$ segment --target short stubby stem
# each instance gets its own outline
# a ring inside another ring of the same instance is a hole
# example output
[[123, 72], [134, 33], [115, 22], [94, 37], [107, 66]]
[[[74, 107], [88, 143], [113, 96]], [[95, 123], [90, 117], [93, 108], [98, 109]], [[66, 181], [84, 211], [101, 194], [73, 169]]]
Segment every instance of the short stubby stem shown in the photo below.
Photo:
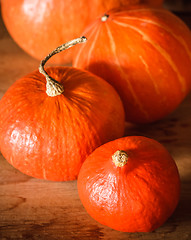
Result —
[[110, 17], [109, 16], [108, 14], [104, 14], [101, 18], [102, 23], [103, 22], [108, 21], [106, 20]]
[[126, 166], [126, 164], [128, 160], [128, 155], [125, 151], [121, 150], [117, 150], [112, 156], [112, 160], [116, 166], [117, 167], [123, 167], [125, 164]]
[[54, 50], [43, 59], [40, 64], [39, 68], [39, 72], [45, 76], [47, 82], [46, 85], [46, 91], [47, 95], [52, 97], [57, 96], [63, 93], [64, 91], [64, 87], [57, 81], [50, 76], [49, 76], [47, 72], [45, 71], [44, 66], [49, 59], [54, 55], [63, 51], [79, 43], [82, 43], [86, 41], [87, 40], [86, 37], [82, 36], [82, 37], [72, 40], [66, 43], [61, 45]]

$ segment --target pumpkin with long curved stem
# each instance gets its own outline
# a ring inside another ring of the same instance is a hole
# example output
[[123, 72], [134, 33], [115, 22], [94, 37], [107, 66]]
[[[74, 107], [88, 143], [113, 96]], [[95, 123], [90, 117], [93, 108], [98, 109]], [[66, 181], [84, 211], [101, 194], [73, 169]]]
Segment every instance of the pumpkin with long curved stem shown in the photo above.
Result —
[[128, 10], [120, 9], [110, 11], [87, 27], [84, 33], [88, 40], [87, 44], [76, 49], [76, 55], [74, 59], [73, 66], [90, 71], [106, 80], [115, 87], [121, 97], [125, 108], [127, 121], [138, 123], [147, 123], [159, 120], [175, 110], [189, 92], [191, 88], [191, 30], [179, 18], [167, 10], [160, 8], [153, 8], [144, 5], [140, 6], [131, 6]]
[[[15, 0], [17, 1], [9, 0], [1, 0], [2, 16], [5, 24], [10, 34], [19, 46], [32, 56], [40, 60], [44, 58], [50, 51], [63, 43], [80, 36], [85, 27], [94, 19], [108, 10], [115, 7], [120, 7], [141, 2], [147, 2], [156, 5], [161, 5], [164, 0], [106, 0], [52, 0]], [[67, 63], [72, 61], [72, 51], [66, 52], [68, 53], [56, 55], [52, 62], [62, 64]]]
[[161, 226], [171, 215], [174, 211], [179, 201], [180, 191], [180, 179], [177, 167], [174, 160], [163, 146], [155, 140], [139, 136], [132, 136], [115, 140], [105, 144], [96, 149], [86, 160], [83, 164], [78, 177], [78, 190], [81, 201], [88, 213], [97, 221], [116, 230], [126, 232], [147, 232], [152, 231]]
[[58, 53], [78, 43], [84, 42], [86, 39], [82, 37], [69, 42], [59, 47], [45, 58], [41, 63], [39, 68], [40, 72], [37, 70], [18, 80], [11, 86], [0, 101], [0, 150], [7, 161], [22, 172], [33, 177], [58, 181], [74, 180], [77, 176], [82, 163], [89, 154], [98, 146], [112, 139], [122, 136], [124, 132], [124, 110], [120, 99], [114, 88], [102, 79], [90, 73], [69, 67], [50, 67], [44, 70], [44, 65], [49, 58]]

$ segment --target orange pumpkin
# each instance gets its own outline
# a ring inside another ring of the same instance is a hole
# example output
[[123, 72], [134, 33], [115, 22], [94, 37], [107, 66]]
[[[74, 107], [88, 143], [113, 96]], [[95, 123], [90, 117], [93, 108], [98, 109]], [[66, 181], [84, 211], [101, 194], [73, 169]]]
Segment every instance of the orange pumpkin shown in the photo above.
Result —
[[[2, 16], [5, 24], [10, 34], [19, 46], [32, 56], [40, 60], [46, 56], [50, 51], [61, 44], [79, 36], [90, 21], [111, 8], [128, 5], [129, 4], [138, 3], [141, 1], [147, 2], [155, 4], [155, 0], [93, 0], [52, 0], [15, 0], [17, 1], [9, 0], [1, 0], [2, 8]], [[72, 51], [65, 53], [55, 57], [51, 62], [65, 64], [63, 63], [71, 62], [72, 58]], [[164, 1], [160, 0], [156, 3], [160, 4]]]
[[180, 180], [178, 171], [175, 162], [165, 148], [159, 143], [154, 140], [144, 137], [134, 136], [118, 139], [103, 145], [95, 150], [86, 160], [83, 164], [78, 177], [78, 190], [81, 201], [88, 213], [97, 221], [116, 230], [127, 232], [146, 232], [153, 231], [164, 223], [172, 214], [178, 204], [180, 192]]
[[[100, 78], [90, 73], [70, 67], [48, 67], [44, 73], [43, 67], [46, 61], [42, 60], [40, 70], [46, 77], [46, 78], [37, 70], [18, 80], [11, 86], [0, 101], [0, 150], [7, 161], [22, 172], [33, 177], [58, 181], [74, 180], [77, 176], [82, 163], [89, 154], [98, 146], [112, 139], [123, 136], [124, 132], [124, 110], [120, 98], [112, 86]], [[63, 46], [68, 48], [73, 42]], [[50, 58], [51, 54], [46, 59]]]
[[143, 6], [132, 6], [127, 10], [116, 10], [110, 11], [87, 27], [83, 34], [89, 39], [86, 44], [76, 49], [76, 57], [75, 55], [73, 66], [88, 70], [103, 78], [115, 87], [122, 99], [125, 108], [127, 121], [139, 123], [146, 123], [158, 120], [175, 110], [191, 89], [191, 33], [189, 28], [177, 17], [165, 9], [154, 8]]

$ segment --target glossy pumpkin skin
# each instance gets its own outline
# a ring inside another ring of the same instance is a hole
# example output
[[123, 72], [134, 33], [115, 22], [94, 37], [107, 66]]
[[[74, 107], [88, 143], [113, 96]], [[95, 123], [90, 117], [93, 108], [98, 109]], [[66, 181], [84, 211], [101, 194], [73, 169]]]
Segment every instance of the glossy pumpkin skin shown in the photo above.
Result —
[[[180, 192], [180, 180], [178, 171], [175, 163], [165, 148], [159, 143], [154, 140], [144, 137], [136, 136], [132, 136], [115, 140], [105, 144], [95, 150], [86, 160], [83, 164], [78, 177], [78, 190], [81, 201], [88, 213], [97, 221], [116, 230], [126, 232], [150, 232], [161, 226], [171, 215], [178, 204]], [[124, 150], [128, 156], [127, 164], [122, 167], [117, 167], [112, 160], [112, 155], [118, 150]]]
[[176, 109], [188, 93], [191, 87], [191, 33], [188, 27], [178, 18], [167, 10], [160, 8], [153, 8], [143, 5], [129, 7], [129, 10], [115, 10], [108, 12], [108, 18], [99, 18], [86, 28], [83, 34], [88, 40], [86, 45], [76, 47], [76, 54], [74, 59], [73, 66], [91, 71], [95, 74], [102, 77], [115, 87], [122, 99], [125, 108], [127, 121], [138, 123], [149, 123], [161, 119]]
[[[123, 6], [140, 2], [140, 0], [93, 0], [89, 1], [85, 0], [34, 0], [18, 0], [14, 1], [10, 0], [1, 0], [2, 16], [5, 24], [10, 34], [19, 46], [33, 57], [41, 60], [51, 51], [61, 44], [77, 37], [81, 36], [82, 32], [87, 25], [89, 23], [98, 16], [111, 8]], [[67, 63], [72, 61], [72, 51], [68, 51], [63, 54], [60, 54], [51, 60], [52, 63], [61, 64]], [[145, 0], [147, 2], [157, 4], [153, 0]], [[160, 0], [156, 2], [161, 5], [162, 0]]]
[[50, 97], [46, 94], [46, 81], [44, 76], [37, 71], [31, 73], [15, 82], [8, 90], [0, 101], [0, 149], [3, 155], [8, 162], [25, 174], [38, 178], [59, 181], [74, 180], [77, 176], [82, 163], [85, 159], [95, 148], [104, 143], [124, 135], [124, 110], [120, 98], [114, 89], [106, 82], [90, 73], [72, 68], [68, 67], [56, 67], [47, 69], [48, 74], [64, 86], [64, 93], [58, 96]]

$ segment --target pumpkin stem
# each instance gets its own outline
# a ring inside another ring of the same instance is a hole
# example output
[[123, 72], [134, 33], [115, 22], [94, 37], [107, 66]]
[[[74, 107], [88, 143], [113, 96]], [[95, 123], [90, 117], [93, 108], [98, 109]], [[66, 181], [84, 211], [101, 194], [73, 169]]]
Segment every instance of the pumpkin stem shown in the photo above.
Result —
[[116, 166], [117, 167], [122, 167], [127, 163], [128, 159], [128, 155], [125, 151], [121, 150], [117, 150], [112, 156], [112, 160]]
[[66, 43], [61, 45], [54, 50], [43, 59], [40, 64], [39, 68], [39, 72], [45, 76], [47, 82], [46, 85], [46, 91], [47, 95], [53, 97], [62, 94], [64, 91], [64, 89], [62, 85], [57, 81], [48, 75], [49, 74], [45, 71], [44, 66], [49, 59], [54, 55], [61, 52], [62, 51], [67, 49], [79, 43], [82, 43], [86, 41], [87, 40], [86, 37], [82, 36], [82, 37], [72, 40]]
[[109, 16], [108, 14], [104, 14], [101, 18], [102, 23], [103, 22], [108, 21], [106, 20], [110, 17]]

